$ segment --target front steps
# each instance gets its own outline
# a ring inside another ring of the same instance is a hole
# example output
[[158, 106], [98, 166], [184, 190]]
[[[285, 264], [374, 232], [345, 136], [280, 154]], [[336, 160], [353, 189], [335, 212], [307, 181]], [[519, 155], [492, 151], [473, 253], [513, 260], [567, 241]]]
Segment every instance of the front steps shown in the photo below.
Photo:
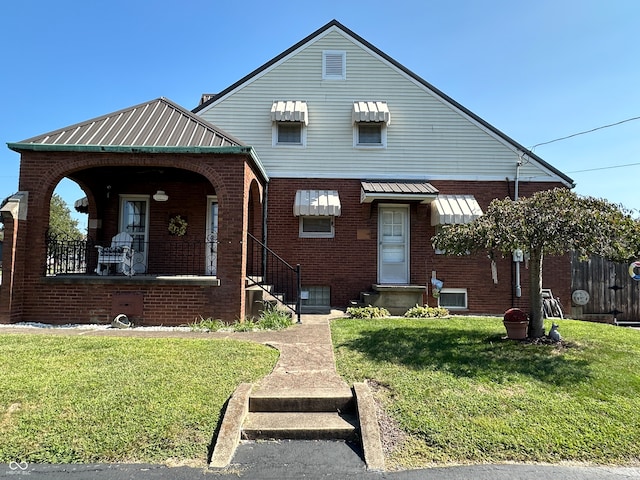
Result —
[[240, 439], [253, 440], [323, 440], [356, 441], [362, 446], [363, 458], [369, 470], [384, 471], [385, 465], [375, 407], [372, 395], [366, 383], [356, 383], [353, 387], [292, 389], [274, 390], [270, 389], [261, 392], [260, 388], [250, 384], [241, 384], [229, 400], [209, 462], [209, 466], [215, 468], [227, 468], [231, 463]]
[[427, 292], [427, 288], [422, 285], [386, 285], [373, 284], [370, 291], [365, 292], [361, 292], [359, 300], [351, 300], [350, 306], [358, 307], [363, 306], [369, 306], [384, 307], [393, 315], [402, 316], [409, 309], [417, 305], [423, 305], [425, 301], [425, 296]]
[[325, 440], [354, 440], [357, 436], [358, 422], [353, 395], [349, 388], [340, 391], [323, 389], [293, 392], [289, 391], [250, 394], [247, 415], [242, 426], [242, 438], [250, 440], [266, 439]]

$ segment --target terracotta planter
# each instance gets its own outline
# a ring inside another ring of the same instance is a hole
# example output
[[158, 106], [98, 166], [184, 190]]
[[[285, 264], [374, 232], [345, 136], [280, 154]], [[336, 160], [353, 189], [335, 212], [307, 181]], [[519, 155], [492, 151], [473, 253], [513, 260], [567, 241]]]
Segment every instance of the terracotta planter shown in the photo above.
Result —
[[507, 338], [512, 339], [519, 340], [527, 338], [528, 321], [503, 321], [507, 332]]

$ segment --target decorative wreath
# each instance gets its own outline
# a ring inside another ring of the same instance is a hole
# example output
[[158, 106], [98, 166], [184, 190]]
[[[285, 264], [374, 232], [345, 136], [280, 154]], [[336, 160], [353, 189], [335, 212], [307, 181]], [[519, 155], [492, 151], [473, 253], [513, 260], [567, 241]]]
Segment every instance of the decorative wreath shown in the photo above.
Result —
[[181, 215], [176, 215], [170, 219], [169, 223], [168, 230], [172, 235], [180, 236], [184, 236], [186, 233], [188, 225], [187, 221], [180, 216]]

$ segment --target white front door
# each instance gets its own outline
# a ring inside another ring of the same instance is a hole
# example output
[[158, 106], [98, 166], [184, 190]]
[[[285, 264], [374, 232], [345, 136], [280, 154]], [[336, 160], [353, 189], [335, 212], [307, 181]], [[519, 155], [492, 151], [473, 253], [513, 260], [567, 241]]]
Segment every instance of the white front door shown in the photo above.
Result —
[[132, 248], [134, 250], [133, 267], [136, 273], [145, 273], [147, 270], [148, 230], [149, 208], [148, 196], [122, 196], [121, 201], [120, 224], [120, 232], [127, 232], [133, 237]]
[[217, 197], [210, 196], [212, 197], [208, 197], [207, 214], [206, 251], [206, 275], [217, 275], [217, 256], [218, 220], [218, 206]]
[[409, 284], [409, 211], [408, 206], [388, 206], [380, 205], [378, 220], [378, 239], [379, 243], [378, 254], [378, 283], [383, 284]]

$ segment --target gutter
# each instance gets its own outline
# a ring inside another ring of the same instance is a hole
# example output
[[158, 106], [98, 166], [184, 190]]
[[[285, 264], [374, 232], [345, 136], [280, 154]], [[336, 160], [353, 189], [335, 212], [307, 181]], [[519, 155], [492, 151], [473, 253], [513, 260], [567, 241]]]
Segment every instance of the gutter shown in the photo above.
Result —
[[30, 143], [7, 143], [8, 148], [19, 153], [26, 151], [43, 152], [71, 152], [94, 153], [129, 153], [160, 154], [174, 153], [177, 154], [215, 154], [248, 155], [251, 159], [253, 165], [260, 174], [265, 183], [269, 181], [269, 177], [264, 167], [255, 150], [252, 146], [175, 146], [146, 146], [142, 145], [138, 146], [106, 145], [61, 145]]

